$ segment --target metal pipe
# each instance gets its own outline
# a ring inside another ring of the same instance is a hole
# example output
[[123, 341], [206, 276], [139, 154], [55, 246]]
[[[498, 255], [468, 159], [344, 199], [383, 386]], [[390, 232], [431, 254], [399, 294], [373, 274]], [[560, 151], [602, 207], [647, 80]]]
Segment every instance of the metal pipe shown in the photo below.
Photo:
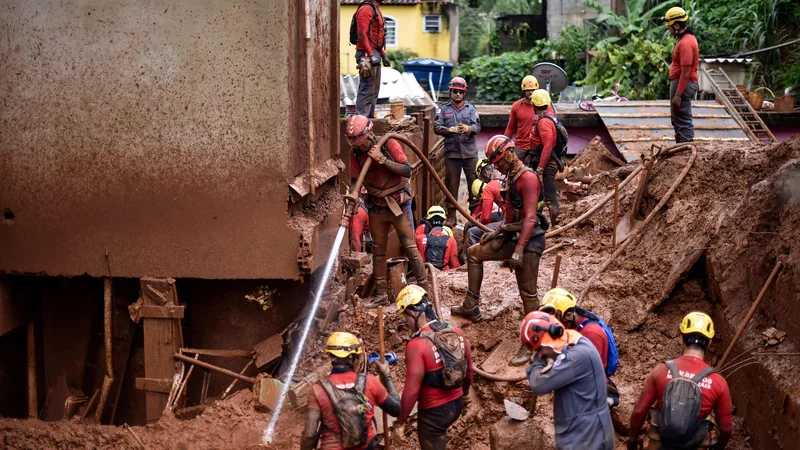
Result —
[[606, 262], [602, 265], [588, 281], [586, 286], [581, 293], [578, 302], [580, 304], [593, 283], [605, 269], [609, 267], [614, 260], [637, 238], [663, 207], [671, 197], [674, 192], [685, 178], [695, 162], [697, 155], [697, 151], [695, 146], [690, 144], [684, 144], [667, 150], [662, 150], [659, 154], [665, 156], [670, 155], [686, 149], [691, 149], [692, 153], [682, 172], [664, 195], [661, 200], [644, 220], [641, 226], [630, 235], [619, 247]]
[[[194, 365], [191, 365], [185, 377], [181, 383], [178, 390], [177, 394], [173, 401], [173, 405], [167, 405], [168, 407], [177, 405], [184, 390], [192, 374], [195, 367]], [[198, 353], [193, 359], [198, 360], [200, 355]]]
[[[238, 381], [238, 379], [234, 379], [225, 391], [221, 397], [221, 400], [224, 400]], [[250, 360], [245, 367], [238, 373], [243, 374], [254, 362], [254, 360]]]
[[527, 379], [526, 375], [516, 376], [500, 376], [491, 374], [484, 371], [474, 366], [473, 367], [473, 372], [478, 375], [482, 377], [491, 381], [502, 382], [519, 382]]
[[784, 266], [782, 261], [778, 261], [750, 309], [740, 324], [738, 329], [734, 337], [716, 367], [718, 370], [723, 367], [732, 352], [734, 347], [739, 340], [744, 330], [749, 323], [756, 310], [765, 296], [767, 290]]
[[108, 277], [103, 277], [104, 289], [104, 321], [105, 367], [105, 374], [100, 396], [95, 414], [95, 419], [98, 424], [102, 424], [102, 417], [109, 393], [114, 380], [113, 365], [113, 312], [112, 289], [112, 278]]
[[28, 416], [32, 418], [38, 418], [38, 400], [37, 383], [36, 362], [35, 333], [34, 322], [32, 319], [27, 326], [27, 368], [28, 390]]
[[560, 267], [561, 263], [562, 255], [560, 255], [560, 254], [556, 256], [556, 260], [554, 268], [553, 273], [551, 284], [551, 289], [555, 289], [557, 286]]
[[615, 179], [614, 198], [613, 218], [612, 227], [612, 249], [616, 249], [616, 234], [618, 218], [619, 202], [619, 178]]
[[442, 314], [440, 306], [439, 298], [438, 281], [436, 271], [434, 267], [431, 263], [425, 263], [426, 268], [431, 275], [431, 279], [432, 299], [437, 317], [440, 321], [442, 318]]
[[194, 359], [178, 353], [173, 355], [174, 358], [200, 367], [209, 370], [230, 376], [255, 385], [256, 379], [251, 377], [245, 376], [233, 371], [213, 365], [203, 361]]

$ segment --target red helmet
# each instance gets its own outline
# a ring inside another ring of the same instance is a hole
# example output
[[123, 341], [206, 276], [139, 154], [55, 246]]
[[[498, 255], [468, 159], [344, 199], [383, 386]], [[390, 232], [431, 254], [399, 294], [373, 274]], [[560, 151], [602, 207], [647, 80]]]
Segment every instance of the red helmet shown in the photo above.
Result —
[[493, 164], [497, 163], [505, 155], [506, 151], [514, 148], [514, 144], [511, 139], [503, 135], [496, 135], [489, 140], [486, 146], [485, 154], [490, 163]]
[[372, 122], [367, 117], [360, 115], [354, 115], [349, 118], [347, 122], [345, 133], [348, 141], [351, 145], [356, 146], [362, 143], [369, 135], [373, 127]]
[[521, 343], [532, 352], [537, 350], [543, 344], [553, 346], [554, 341], [559, 339], [565, 334], [564, 326], [553, 316], [541, 311], [533, 311], [526, 315], [522, 322], [521, 331]]
[[449, 88], [452, 89], [457, 89], [466, 91], [467, 87], [468, 87], [467, 83], [465, 79], [461, 77], [455, 77], [450, 80], [449, 84]]

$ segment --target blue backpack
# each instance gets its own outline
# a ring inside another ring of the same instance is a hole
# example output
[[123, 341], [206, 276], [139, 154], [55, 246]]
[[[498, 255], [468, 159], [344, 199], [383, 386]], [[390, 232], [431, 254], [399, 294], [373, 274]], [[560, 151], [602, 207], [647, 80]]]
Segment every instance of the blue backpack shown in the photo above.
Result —
[[587, 311], [581, 313], [587, 317], [577, 327], [576, 329], [579, 333], [587, 324], [594, 322], [598, 323], [603, 329], [608, 339], [608, 349], [606, 375], [609, 376], [613, 376], [618, 368], [619, 364], [619, 357], [617, 345], [612, 331], [603, 320], [603, 319], [591, 312]]

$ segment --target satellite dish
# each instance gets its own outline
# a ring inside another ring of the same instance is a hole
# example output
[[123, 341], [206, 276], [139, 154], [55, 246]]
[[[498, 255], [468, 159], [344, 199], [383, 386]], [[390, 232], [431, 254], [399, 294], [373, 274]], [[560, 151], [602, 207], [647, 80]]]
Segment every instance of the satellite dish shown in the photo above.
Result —
[[544, 62], [534, 66], [531, 73], [538, 80], [540, 87], [546, 89], [548, 93], [553, 94], [561, 92], [568, 86], [568, 80], [566, 72], [560, 67], [552, 63]]

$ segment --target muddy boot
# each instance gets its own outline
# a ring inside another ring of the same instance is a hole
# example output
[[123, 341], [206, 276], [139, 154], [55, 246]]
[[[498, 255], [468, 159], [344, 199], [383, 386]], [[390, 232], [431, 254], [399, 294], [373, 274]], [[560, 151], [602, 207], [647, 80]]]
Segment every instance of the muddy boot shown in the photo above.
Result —
[[556, 204], [548, 203], [547, 204], [549, 212], [550, 224], [553, 228], [554, 227], [556, 226], [558, 222], [557, 221], [560, 209], [560, 206]]
[[386, 279], [378, 280], [377, 278], [375, 281], [375, 294], [373, 298], [372, 302], [366, 303], [362, 306], [366, 309], [374, 309], [380, 306], [387, 306], [391, 304], [387, 294], [387, 283]]
[[451, 307], [451, 314], [461, 316], [466, 318], [473, 322], [479, 322], [483, 320], [482, 316], [479, 309], [479, 297], [471, 292], [468, 289], [463, 304], [459, 306], [455, 306]]
[[530, 362], [530, 359], [532, 355], [532, 352], [528, 350], [525, 346], [521, 346], [516, 354], [510, 362], [511, 366], [517, 367], [525, 365]]

